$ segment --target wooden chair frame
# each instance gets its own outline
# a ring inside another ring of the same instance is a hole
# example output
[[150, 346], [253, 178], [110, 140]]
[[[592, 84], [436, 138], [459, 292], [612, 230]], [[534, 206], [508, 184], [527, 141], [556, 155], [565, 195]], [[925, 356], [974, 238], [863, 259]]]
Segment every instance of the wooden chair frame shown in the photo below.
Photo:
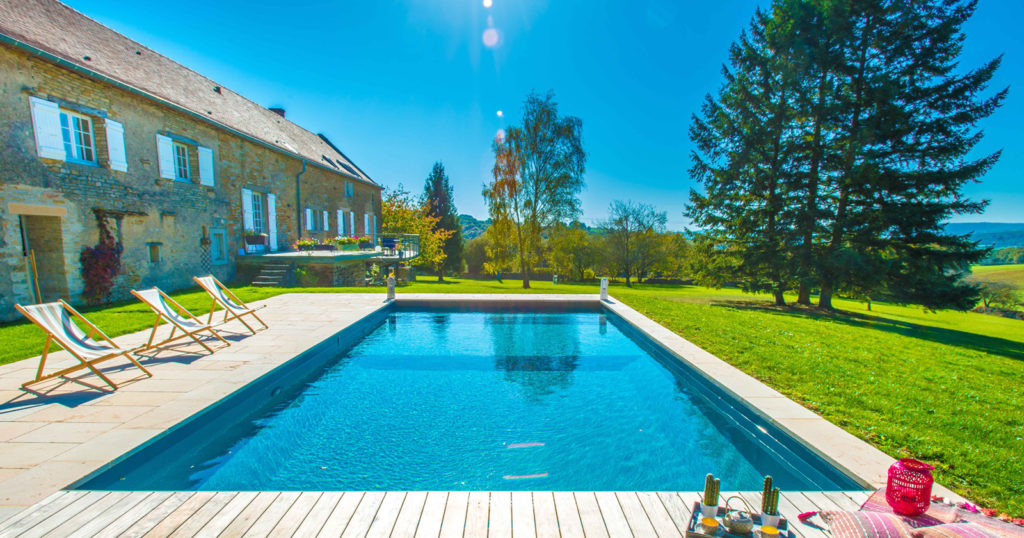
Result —
[[231, 305], [226, 304], [214, 291], [207, 288], [198, 276], [192, 278], [213, 300], [211, 306], [207, 322], [208, 325], [212, 322], [216, 307], [219, 303], [224, 310], [225, 315], [222, 323], [225, 323], [232, 319], [238, 320], [254, 335], [257, 331], [242, 318], [247, 315], [252, 315], [263, 327], [264, 330], [270, 327], [254, 312], [265, 307], [265, 305], [254, 308], [249, 307], [215, 277], [213, 275], [209, 275], [215, 286], [221, 290], [228, 298], [247, 311], [240, 313], [236, 313]]
[[[148, 350], [161, 346], [178, 339], [188, 337], [212, 354], [214, 350], [196, 336], [207, 331], [227, 346], [232, 345], [216, 332], [213, 325], [203, 322], [165, 293], [158, 288], [154, 288], [162, 299], [182, 317], [186, 317], [203, 326], [197, 329], [188, 330], [174, 319], [165, 315], [135, 290], [131, 290], [132, 294], [157, 314], [157, 318], [154, 324], [147, 345], [140, 350]], [[160, 324], [161, 319], [172, 325], [171, 333], [167, 339], [156, 343], [153, 342]], [[184, 334], [175, 337], [175, 331], [180, 331]]]
[[[59, 300], [60, 305], [71, 314], [74, 318], [78, 318], [88, 329], [87, 337], [91, 339], [97, 334], [112, 347], [117, 351], [92, 359], [87, 359], [69, 347], [61, 344], [61, 338], [55, 335], [47, 328], [36, 320], [36, 317], [20, 305], [16, 304], [15, 308], [23, 315], [46, 333], [47, 337], [41, 356], [35, 379], [21, 384], [22, 389], [33, 384], [58, 377], [64, 377], [70, 373], [84, 369], [88, 369], [116, 391], [118, 386], [94, 365], [104, 361], [123, 356], [149, 377], [153, 375], [131, 355], [143, 348], [124, 349], [119, 346], [101, 330], [88, 320], [69, 304], [63, 300]], [[50, 346], [54, 342], [78, 360], [80, 364], [45, 375], [43, 373]]]

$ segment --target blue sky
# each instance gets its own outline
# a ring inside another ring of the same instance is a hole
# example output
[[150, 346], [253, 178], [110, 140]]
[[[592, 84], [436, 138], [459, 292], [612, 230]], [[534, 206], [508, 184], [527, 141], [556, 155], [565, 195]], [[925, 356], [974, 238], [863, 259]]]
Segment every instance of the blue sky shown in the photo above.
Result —
[[[378, 182], [390, 188], [400, 183], [419, 193], [434, 161], [443, 161], [453, 182], [457, 209], [484, 219], [487, 210], [480, 193], [494, 160], [489, 145], [499, 127], [519, 121], [522, 100], [530, 90], [554, 90], [562, 113], [582, 117], [588, 160], [585, 191], [581, 194], [585, 221], [592, 224], [604, 218], [610, 201], [627, 198], [651, 203], [668, 212], [670, 228], [681, 229], [687, 222], [682, 213], [690, 187], [688, 124], [704, 95], [717, 89], [728, 48], [762, 1], [677, 2], [665, 0], [596, 3], [576, 0], [493, 0], [489, 9], [479, 0], [413, 0], [406, 2], [310, 1], [294, 2], [178, 0], [171, 9], [153, 10], [115, 0], [69, 0], [69, 5], [259, 103], [287, 108], [287, 117], [314, 132], [324, 132]], [[1003, 159], [982, 182], [967, 189], [969, 196], [993, 201], [984, 215], [957, 220], [1024, 222], [1024, 138], [1021, 134], [1024, 111], [1024, 39], [1016, 23], [1024, 18], [1024, 2], [985, 0], [968, 26], [963, 66], [973, 67], [1003, 52], [1006, 57], [994, 87], [1012, 86], [1006, 105], [982, 125], [987, 134], [981, 150], [1004, 149]], [[497, 32], [498, 42], [489, 48], [482, 38], [490, 27]]]

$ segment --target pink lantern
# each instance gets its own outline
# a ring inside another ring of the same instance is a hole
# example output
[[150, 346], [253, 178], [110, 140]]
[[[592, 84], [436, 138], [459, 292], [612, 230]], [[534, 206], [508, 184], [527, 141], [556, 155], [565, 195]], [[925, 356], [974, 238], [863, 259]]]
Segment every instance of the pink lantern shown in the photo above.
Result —
[[888, 481], [886, 489], [886, 499], [888, 503], [896, 513], [909, 516], [917, 516], [923, 514], [929, 507], [933, 482], [931, 471], [934, 467], [914, 459], [906, 458], [899, 460], [890, 467], [888, 473]]

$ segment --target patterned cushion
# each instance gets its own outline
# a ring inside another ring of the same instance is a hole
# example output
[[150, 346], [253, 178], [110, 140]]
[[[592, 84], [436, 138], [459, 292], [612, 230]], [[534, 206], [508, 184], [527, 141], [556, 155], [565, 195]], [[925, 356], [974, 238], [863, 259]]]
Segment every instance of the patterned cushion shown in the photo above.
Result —
[[939, 525], [945, 523], [953, 523], [960, 519], [955, 508], [949, 505], [938, 503], [932, 503], [924, 514], [914, 517], [896, 514], [886, 500], [886, 489], [882, 488], [870, 496], [863, 504], [860, 509], [864, 511], [871, 511], [896, 515], [901, 518], [909, 525], [916, 528]]
[[823, 511], [818, 514], [830, 527], [833, 538], [912, 538], [911, 529], [901, 518], [896, 515], [878, 512], [864, 511], [857, 512], [841, 511]]
[[997, 538], [995, 535], [987, 531], [982, 527], [971, 523], [953, 523], [915, 529], [912, 532], [913, 538]]

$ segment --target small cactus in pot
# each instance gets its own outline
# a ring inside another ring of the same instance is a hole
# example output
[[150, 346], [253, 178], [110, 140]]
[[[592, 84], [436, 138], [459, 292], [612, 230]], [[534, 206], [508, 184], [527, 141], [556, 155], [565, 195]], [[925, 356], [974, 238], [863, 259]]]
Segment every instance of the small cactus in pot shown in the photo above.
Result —
[[713, 474], [707, 474], [705, 482], [705, 487], [702, 499], [701, 511], [702, 517], [716, 517], [718, 512], [718, 505], [720, 489], [720, 480], [714, 477]]
[[777, 527], [780, 519], [778, 511], [778, 505], [780, 493], [779, 488], [773, 488], [773, 483], [770, 475], [765, 477], [762, 499], [762, 525], [765, 526]]

